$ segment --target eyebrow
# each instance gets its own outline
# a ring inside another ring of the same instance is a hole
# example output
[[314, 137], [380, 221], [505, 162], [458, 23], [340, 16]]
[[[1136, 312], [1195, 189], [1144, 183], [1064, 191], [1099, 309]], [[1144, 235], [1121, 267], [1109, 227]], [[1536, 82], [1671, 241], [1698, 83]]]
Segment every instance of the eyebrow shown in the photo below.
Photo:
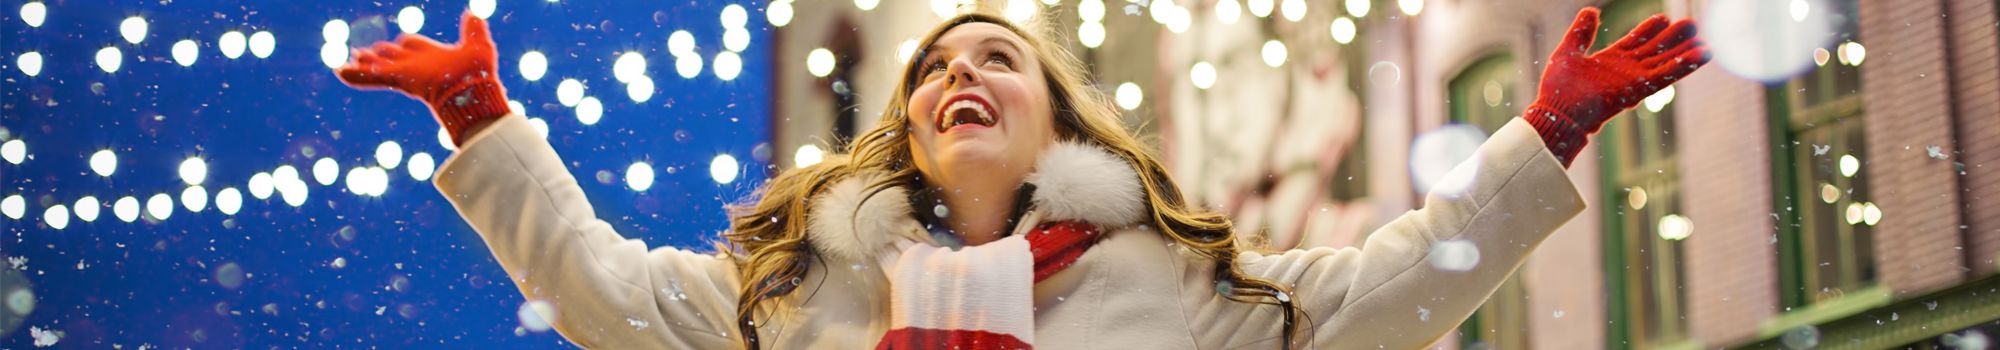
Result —
[[[1022, 52], [1019, 46], [1012, 41], [1002, 37], [989, 37], [982, 40], [975, 45], [988, 45], [996, 42], [1008, 49], [1018, 54]], [[934, 43], [918, 51], [922, 54], [917, 56], [916, 62], [929, 62], [936, 51], [936, 44]]]

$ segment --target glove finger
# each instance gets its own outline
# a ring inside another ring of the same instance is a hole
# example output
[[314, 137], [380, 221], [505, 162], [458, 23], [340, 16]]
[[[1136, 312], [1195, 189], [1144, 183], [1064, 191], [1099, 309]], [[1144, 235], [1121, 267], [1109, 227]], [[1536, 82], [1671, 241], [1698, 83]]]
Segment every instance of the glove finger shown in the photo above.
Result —
[[370, 51], [372, 51], [378, 56], [385, 59], [392, 60], [400, 58], [405, 52], [402, 46], [386, 42], [378, 42], [371, 47]]
[[483, 45], [486, 47], [493, 47], [489, 28], [486, 20], [480, 18], [467, 11], [462, 15], [460, 40], [462, 45]]
[[1686, 61], [1681, 55], [1697, 47], [1701, 47], [1705, 46], [1704, 42], [1698, 39], [1682, 41], [1681, 43], [1658, 54], [1646, 57], [1640, 61], [1644, 67], [1657, 67], [1662, 65], [1675, 63], [1677, 60], [1682, 61]]
[[376, 73], [377, 66], [364, 64], [350, 63], [336, 69], [337, 76], [341, 82], [351, 87], [371, 90], [391, 88], [390, 81], [388, 76]]
[[370, 66], [380, 65], [384, 60], [375, 50], [355, 49], [350, 49], [350, 56], [353, 58], [349, 65]]
[[1611, 50], [1629, 51], [1636, 48], [1651, 40], [1660, 33], [1668, 26], [1669, 22], [1665, 16], [1657, 14], [1646, 19], [1618, 41], [1612, 45]]
[[1668, 84], [1675, 82], [1691, 74], [1709, 62], [1710, 56], [1706, 46], [1698, 43], [1696, 46], [1677, 56], [1678, 60], [1655, 69], [1654, 76]]
[[444, 45], [424, 36], [415, 34], [404, 34], [399, 37], [396, 42], [406, 50], [411, 51], [426, 51], [435, 50], [440, 48]]
[[1660, 35], [1638, 49], [1641, 57], [1648, 57], [1662, 53], [1669, 49], [1697, 36], [1696, 27], [1692, 19], [1683, 19], [1674, 22]]
[[1599, 10], [1594, 7], [1587, 7], [1579, 11], [1573, 24], [1569, 27], [1568, 32], [1556, 51], [1557, 55], [1566, 54], [1583, 55], [1594, 42], [1596, 34], [1601, 23]]

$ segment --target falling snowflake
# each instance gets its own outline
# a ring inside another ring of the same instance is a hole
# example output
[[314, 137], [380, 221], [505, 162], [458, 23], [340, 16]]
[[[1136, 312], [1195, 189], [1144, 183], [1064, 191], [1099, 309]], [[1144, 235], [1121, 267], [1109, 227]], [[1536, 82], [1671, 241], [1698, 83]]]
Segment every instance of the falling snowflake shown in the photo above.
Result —
[[55, 345], [61, 338], [63, 334], [51, 329], [44, 329], [31, 326], [30, 333], [33, 340], [33, 344], [37, 347], [49, 347]]
[[26, 270], [27, 257], [13, 256], [15, 257], [8, 257], [7, 260], [13, 269], [22, 271]]
[[688, 297], [684, 290], [682, 283], [677, 279], [670, 279], [667, 287], [661, 289], [661, 293], [667, 296], [668, 299], [674, 301], [680, 301], [687, 300]]
[[1949, 155], [1945, 154], [1942, 150], [1940, 146], [1926, 146], [1927, 155], [1931, 158], [1939, 160], [1945, 160], [1949, 159]]
[[1418, 305], [1417, 311], [1420, 321], [1428, 321], [1428, 320], [1432, 311], [1428, 309]]
[[1826, 154], [1831, 149], [1831, 145], [1820, 145], [1817, 144], [1813, 145], [1812, 144], [1814, 156], [1822, 156]]
[[641, 320], [634, 318], [628, 317], [627, 322], [637, 330], [643, 330], [649, 326], [649, 322]]

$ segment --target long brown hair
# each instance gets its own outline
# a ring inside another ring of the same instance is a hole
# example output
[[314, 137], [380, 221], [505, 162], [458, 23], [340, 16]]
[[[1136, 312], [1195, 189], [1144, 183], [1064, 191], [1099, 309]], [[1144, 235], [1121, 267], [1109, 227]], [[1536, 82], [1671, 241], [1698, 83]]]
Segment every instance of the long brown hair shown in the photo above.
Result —
[[[863, 173], [888, 174], [866, 187], [871, 195], [887, 188], [915, 183], [918, 173], [911, 161], [907, 106], [911, 94], [919, 84], [916, 65], [907, 63], [898, 87], [874, 129], [856, 137], [848, 149], [815, 165], [779, 174], [759, 191], [754, 204], [732, 208], [732, 230], [724, 236], [741, 251], [733, 253], [739, 266], [739, 276], [744, 283], [739, 292], [737, 323], [747, 349], [759, 347], [753, 315], [762, 302], [791, 293], [817, 256], [807, 239], [807, 214], [811, 199], [838, 181]], [[1296, 309], [1290, 302], [1288, 287], [1244, 273], [1234, 262], [1241, 249], [1231, 222], [1223, 215], [1189, 205], [1162, 163], [1119, 122], [1119, 113], [1098, 89], [1091, 87], [1079, 60], [1061, 47], [1000, 17], [978, 13], [955, 16], [928, 32], [917, 47], [929, 47], [951, 28], [970, 23], [988, 23], [1008, 29], [1028, 43], [1033, 54], [1043, 64], [1059, 138], [1096, 145], [1131, 163], [1143, 185], [1151, 223], [1164, 236], [1215, 263], [1215, 277], [1226, 298], [1236, 301], [1280, 306], [1284, 314], [1284, 339], [1290, 343]], [[923, 61], [922, 51], [911, 62]]]

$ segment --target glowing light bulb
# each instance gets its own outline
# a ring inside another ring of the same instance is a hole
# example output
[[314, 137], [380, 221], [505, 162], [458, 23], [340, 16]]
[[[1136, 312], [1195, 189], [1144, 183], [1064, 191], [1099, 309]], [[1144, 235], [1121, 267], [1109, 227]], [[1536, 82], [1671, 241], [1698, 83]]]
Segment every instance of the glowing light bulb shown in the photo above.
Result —
[[325, 23], [322, 28], [322, 35], [325, 42], [330, 43], [345, 44], [350, 37], [351, 29], [349, 23], [341, 19], [333, 19]]
[[226, 215], [235, 215], [241, 207], [242, 201], [242, 195], [236, 188], [230, 187], [217, 192], [215, 196], [215, 207], [222, 213]]
[[676, 30], [669, 35], [668, 43], [669, 53], [676, 56], [680, 56], [695, 55], [694, 51], [696, 43], [693, 35], [684, 30]]
[[1086, 22], [1081, 24], [1077, 32], [1079, 43], [1088, 48], [1097, 48], [1104, 42], [1106, 33], [1104, 26], [1098, 22]]
[[628, 82], [626, 91], [629, 97], [635, 102], [643, 103], [649, 100], [655, 92], [655, 88], [654, 81], [650, 78], [642, 75], [635, 77]]
[[20, 195], [15, 194], [0, 200], [0, 213], [12, 219], [20, 219], [25, 213], [25, 201]]
[[118, 163], [116, 154], [108, 148], [94, 153], [89, 159], [89, 166], [94, 172], [100, 176], [107, 177], [111, 176], [115, 171]]
[[45, 22], [47, 10], [46, 5], [41, 2], [37, 1], [35, 2], [28, 2], [21, 7], [19, 13], [23, 21], [31, 27], [39, 27]]
[[827, 77], [832, 71], [836, 63], [832, 52], [824, 48], [815, 48], [807, 55], [807, 67], [809, 72], [816, 77]]
[[1425, 4], [1425, 0], [1398, 0], [1398, 4], [1403, 13], [1408, 16], [1416, 16], [1420, 14], [1423, 9]]
[[19, 164], [25, 160], [26, 152], [26, 146], [24, 141], [17, 139], [7, 141], [3, 144], [0, 144], [0, 158], [11, 164]]
[[733, 28], [725, 30], [723, 37], [724, 46], [727, 51], [740, 52], [747, 48], [751, 40], [750, 32], [744, 29], [738, 28]]
[[575, 110], [576, 116], [579, 122], [585, 125], [593, 125], [600, 121], [603, 113], [603, 107], [600, 101], [594, 97], [585, 97], [576, 105]]
[[427, 181], [434, 175], [436, 163], [433, 156], [425, 152], [418, 152], [410, 157], [408, 170], [409, 174], [414, 180], [421, 181]]
[[1308, 9], [1308, 5], [1306, 1], [1302, 0], [1284, 0], [1280, 6], [1280, 11], [1282, 15], [1286, 20], [1294, 22], [1302, 20], [1306, 14]]
[[240, 32], [235, 31], [231, 31], [223, 34], [218, 40], [218, 47], [225, 57], [231, 59], [235, 59], [239, 57], [244, 53], [246, 46], [246, 36]]
[[144, 39], [148, 32], [148, 23], [144, 18], [136, 16], [126, 18], [120, 23], [119, 30], [122, 37], [128, 42], [134, 44], [140, 44]]
[[189, 67], [197, 61], [199, 57], [198, 46], [193, 40], [183, 40], [176, 42], [171, 48], [171, 53], [175, 62], [185, 67]]
[[65, 229], [68, 225], [70, 213], [64, 205], [60, 204], [56, 204], [47, 209], [44, 214], [43, 219], [51, 228], [58, 230]]
[[74, 205], [73, 210], [76, 216], [84, 222], [94, 222], [99, 216], [103, 206], [101, 202], [93, 196], [86, 196], [77, 200]]
[[322, 158], [314, 162], [311, 168], [311, 172], [316, 182], [322, 185], [331, 185], [335, 183], [339, 174], [339, 167], [336, 160], [329, 158]]
[[192, 213], [197, 213], [203, 211], [206, 207], [209, 199], [206, 190], [200, 186], [190, 186], [181, 193], [181, 202], [186, 209]]
[[163, 193], [152, 195], [146, 202], [146, 214], [154, 220], [162, 221], [171, 217], [173, 213], [174, 202], [170, 196]]
[[881, 0], [855, 0], [854, 2], [857, 8], [863, 11], [868, 11], [872, 10], [878, 6]]
[[613, 75], [615, 79], [620, 82], [628, 82], [635, 77], [639, 77], [644, 75], [647, 67], [647, 63], [644, 57], [637, 52], [626, 52], [618, 57], [613, 64]]
[[1077, 12], [1079, 17], [1084, 23], [1095, 22], [1101, 22], [1105, 14], [1106, 10], [1103, 0], [1081, 0], [1077, 6]]
[[189, 185], [198, 185], [205, 181], [207, 174], [207, 166], [204, 160], [198, 157], [190, 157], [182, 162], [179, 166], [178, 173], [183, 181]]
[[122, 51], [116, 47], [106, 47], [96, 52], [95, 61], [100, 68], [107, 73], [114, 73], [122, 66]]
[[1358, 29], [1355, 23], [1350, 19], [1346, 17], [1341, 17], [1333, 20], [1330, 26], [1330, 34], [1335, 41], [1341, 44], [1348, 44], [1356, 37]]
[[31, 77], [38, 76], [42, 68], [43, 60], [43, 56], [38, 52], [31, 51], [21, 54], [17, 59], [17, 66], [24, 74]]
[[426, 20], [425, 15], [422, 10], [415, 6], [407, 6], [399, 11], [397, 17], [397, 22], [400, 29], [403, 33], [414, 34], [419, 33]]
[[1235, 0], [1221, 0], [1216, 3], [1213, 10], [1216, 15], [1218, 20], [1225, 24], [1234, 24], [1240, 19], [1242, 10], [1240, 4]]
[[558, 102], [567, 107], [573, 107], [577, 105], [584, 96], [585, 91], [585, 87], [580, 81], [573, 79], [565, 79], [557, 85], [557, 94]]
[[1115, 100], [1118, 106], [1128, 111], [1138, 108], [1143, 99], [1143, 92], [1139, 86], [1130, 82], [1123, 82], [1115, 89]]
[[477, 17], [483, 19], [489, 18], [495, 11], [497, 7], [496, 0], [470, 0], [468, 4], [469, 10]]
[[260, 172], [253, 175], [248, 182], [248, 188], [251, 195], [255, 198], [260, 200], [269, 198], [269, 197], [275, 189], [273, 178], [269, 173]]
[[823, 161], [824, 153], [817, 145], [811, 144], [800, 145], [795, 152], [793, 159], [795, 167], [802, 168], [818, 164]]
[[134, 197], [128, 196], [120, 198], [113, 203], [113, 213], [119, 220], [127, 223], [136, 221], [140, 213], [140, 208], [139, 203]]
[[899, 44], [897, 51], [897, 59], [901, 62], [909, 62], [914, 55], [917, 48], [918, 43], [916, 39], [907, 39]]
[[1372, 0], [1345, 0], [1345, 7], [1348, 13], [1348, 14], [1356, 18], [1361, 18], [1365, 17], [1370, 13], [1372, 6]]
[[650, 165], [645, 162], [634, 162], [626, 169], [625, 178], [628, 187], [637, 192], [645, 192], [652, 186], [655, 174]]
[[731, 81], [740, 75], [742, 66], [742, 62], [740, 57], [737, 53], [724, 51], [717, 54], [713, 63], [714, 64], [713, 71], [717, 78], [726, 81]]
[[1032, 0], [1008, 0], [1004, 7], [1003, 14], [1007, 19], [1015, 23], [1026, 23], [1032, 20], [1038, 10], [1038, 5]]
[[700, 73], [703, 63], [700, 56], [692, 54], [676, 56], [676, 72], [684, 78], [690, 79], [696, 77]]
[[538, 51], [530, 51], [523, 54], [517, 64], [521, 75], [525, 79], [529, 81], [537, 81], [543, 77], [547, 70], [549, 62], [544, 54]]
[[1217, 73], [1214, 67], [1209, 63], [1204, 61], [1195, 63], [1190, 70], [1189, 77], [1194, 86], [1200, 89], [1207, 89], [1213, 86], [1217, 78]]
[[1277, 40], [1269, 40], [1263, 45], [1262, 52], [1263, 62], [1272, 67], [1281, 67], [1285, 62], [1288, 55], [1288, 51], [1285, 45], [1281, 42]]
[[325, 66], [331, 69], [336, 69], [346, 63], [349, 57], [349, 49], [345, 43], [328, 42], [323, 44], [319, 52], [319, 56]]
[[260, 31], [251, 35], [248, 42], [248, 46], [252, 54], [258, 58], [268, 58], [273, 52], [275, 48], [275, 36], [271, 33], [267, 31]]
[[741, 6], [737, 4], [729, 4], [722, 9], [719, 15], [719, 19], [724, 28], [743, 28], [747, 23], [748, 16], [746, 10]]
[[771, 1], [766, 13], [767, 19], [773, 27], [784, 27], [791, 21], [794, 14], [794, 9], [790, 1], [784, 0]]
[[386, 168], [393, 169], [399, 165], [403, 156], [403, 150], [399, 143], [392, 140], [381, 143], [376, 150], [375, 155], [376, 161], [382, 166]]
[[711, 161], [710, 170], [710, 174], [713, 180], [719, 184], [728, 184], [732, 182], [737, 178], [739, 164], [736, 158], [728, 154], [719, 154]]

